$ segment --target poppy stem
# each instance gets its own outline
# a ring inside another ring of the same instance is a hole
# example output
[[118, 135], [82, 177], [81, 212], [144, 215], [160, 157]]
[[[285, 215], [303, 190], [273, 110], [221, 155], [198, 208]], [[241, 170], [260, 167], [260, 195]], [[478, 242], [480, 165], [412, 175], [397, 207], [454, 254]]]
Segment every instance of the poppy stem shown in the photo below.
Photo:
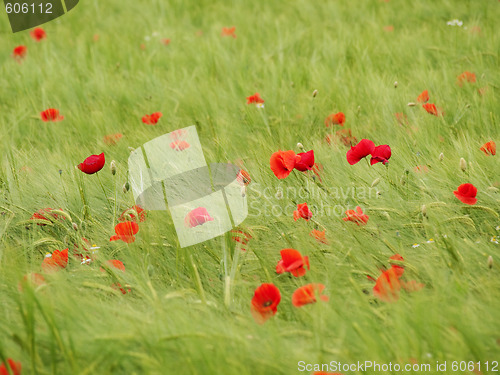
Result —
[[109, 200], [106, 195], [105, 191], [104, 186], [99, 176], [99, 174], [100, 173], [96, 172], [97, 178], [98, 180], [104, 195], [106, 201], [110, 210], [110, 212], [113, 212], [113, 210], [109, 202]]

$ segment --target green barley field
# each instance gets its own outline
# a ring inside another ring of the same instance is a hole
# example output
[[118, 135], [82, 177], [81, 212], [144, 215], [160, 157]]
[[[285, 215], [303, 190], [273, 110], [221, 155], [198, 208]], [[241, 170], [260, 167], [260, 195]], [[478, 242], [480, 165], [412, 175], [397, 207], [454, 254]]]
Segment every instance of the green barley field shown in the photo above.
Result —
[[[496, 374], [500, 369], [500, 166], [492, 145], [500, 142], [500, 2], [493, 0], [442, 0], [230, 1], [188, 0], [154, 1], [83, 0], [66, 15], [40, 26], [46, 32], [38, 42], [27, 30], [12, 34], [6, 12], [0, 15], [0, 310], [0, 374], [326, 374], [394, 374], [398, 373], [459, 374]], [[132, 150], [161, 135], [194, 125], [207, 163], [232, 163], [248, 173], [240, 189], [248, 203], [248, 216], [235, 230], [191, 246], [181, 248], [169, 209], [135, 212], [128, 162]], [[393, 151], [371, 166], [370, 154], [350, 166], [346, 154], [364, 138]], [[76, 167], [88, 157], [104, 153], [105, 165], [98, 173], [87, 174]], [[277, 272], [282, 249], [296, 249], [303, 258]], [[124, 235], [110, 242], [120, 221], [139, 228], [134, 238]], [[303, 152], [314, 150], [314, 161], [303, 171], [296, 169]], [[42, 121], [42, 112], [50, 108], [59, 110], [60, 121]], [[157, 112], [163, 114], [156, 124], [145, 124], [142, 118]], [[279, 295], [262, 294], [262, 284], [272, 284]], [[478, 191], [461, 194], [458, 187], [471, 183]], [[343, 112], [346, 120], [337, 125], [330, 115]], [[247, 98], [257, 93], [265, 103], [247, 103]], [[110, 260], [121, 260], [126, 271], [113, 266]], [[312, 294], [296, 289], [312, 284]], [[307, 202], [310, 213], [296, 206]], [[271, 170], [272, 157], [280, 178]], [[68, 261], [59, 255], [68, 248]]]

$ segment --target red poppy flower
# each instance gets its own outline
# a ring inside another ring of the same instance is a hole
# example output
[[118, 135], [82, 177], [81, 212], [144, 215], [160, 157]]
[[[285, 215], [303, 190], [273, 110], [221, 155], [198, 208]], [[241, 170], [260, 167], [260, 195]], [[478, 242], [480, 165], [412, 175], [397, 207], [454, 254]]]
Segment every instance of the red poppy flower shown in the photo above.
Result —
[[429, 171], [429, 167], [428, 169], [427, 165], [419, 165], [414, 167], [414, 172], [419, 173], [427, 173]]
[[398, 272], [395, 268], [391, 268], [388, 270], [383, 272], [376, 281], [376, 284], [373, 288], [373, 292], [375, 296], [385, 302], [394, 302], [399, 299], [399, 295], [401, 288], [401, 284], [399, 280]]
[[42, 268], [44, 272], [51, 273], [57, 271], [62, 268], [66, 267], [68, 263], [68, 248], [62, 251], [56, 250], [50, 255], [44, 258], [42, 264]]
[[424, 105], [423, 103], [423, 108], [430, 114], [437, 116], [438, 116], [442, 113], [436, 108], [435, 104], [429, 103], [425, 103]]
[[461, 87], [462, 87], [464, 82], [475, 83], [476, 81], [476, 76], [475, 74], [471, 72], [466, 71], [461, 74], [457, 76], [457, 84]]
[[262, 324], [266, 321], [271, 317], [275, 315], [277, 311], [277, 307], [281, 300], [281, 295], [279, 290], [274, 284], [268, 283], [264, 283], [257, 288], [254, 293], [251, 303], [251, 312], [253, 317], [257, 323]]
[[370, 140], [366, 139], [362, 139], [357, 145], [348, 150], [346, 155], [348, 163], [351, 165], [358, 163], [362, 159], [369, 155], [374, 151], [375, 147], [374, 143]]
[[162, 38], [164, 39], [161, 39], [162, 44], [166, 46], [168, 46], [170, 44], [171, 40], [172, 39], [166, 38]]
[[352, 136], [352, 134], [351, 129], [341, 129], [336, 131], [335, 135], [328, 134], [325, 138], [326, 141], [330, 146], [333, 142], [337, 143], [341, 142], [344, 146], [346, 146], [350, 147], [358, 142], [356, 138], [357, 137]]
[[[125, 272], [125, 265], [119, 260], [114, 259], [106, 261], [106, 265], [111, 268], [112, 268]], [[105, 271], [101, 266], [100, 271], [105, 272]]]
[[388, 163], [388, 160], [391, 156], [391, 149], [389, 145], [381, 145], [376, 147], [375, 147], [371, 155], [372, 155], [370, 163], [371, 165], [375, 164], [381, 161], [384, 165]]
[[321, 294], [325, 288], [324, 284], [316, 283], [312, 283], [301, 287], [295, 290], [292, 296], [292, 304], [296, 307], [301, 307], [307, 304], [314, 303], [316, 302], [318, 297], [323, 301], [327, 302], [329, 299], [329, 297]]
[[20, 46], [15, 47], [13, 51], [12, 56], [16, 61], [21, 62], [22, 59], [24, 59], [27, 53], [27, 47], [23, 45], [18, 45]]
[[146, 219], [146, 211], [141, 207], [137, 205], [134, 205], [134, 206], [127, 210], [123, 211], [118, 220], [121, 221], [126, 221], [131, 220], [137, 222], [138, 222], [138, 217], [140, 222], [144, 222]]
[[215, 220], [211, 217], [206, 208], [202, 207], [198, 207], [189, 212], [186, 216], [184, 221], [186, 226], [192, 228], [205, 223], [209, 221]]
[[494, 141], [490, 141], [486, 143], [479, 149], [482, 151], [487, 155], [496, 155], [496, 144]]
[[135, 240], [135, 234], [137, 234], [139, 229], [139, 225], [134, 221], [126, 221], [118, 223], [115, 227], [115, 232], [116, 234], [110, 237], [110, 241], [122, 240], [127, 243], [133, 243]]
[[87, 174], [93, 174], [99, 171], [104, 167], [105, 163], [105, 158], [104, 153], [102, 153], [98, 155], [92, 155], [86, 158], [83, 163], [78, 164], [78, 169]]
[[346, 119], [344, 113], [340, 112], [333, 114], [331, 114], [325, 118], [325, 125], [328, 127], [332, 125], [338, 125], [343, 126], [345, 122]]
[[302, 257], [299, 251], [292, 249], [284, 249], [280, 251], [282, 259], [277, 262], [276, 271], [279, 275], [285, 272], [290, 272], [293, 276], [298, 277], [302, 276], [306, 274], [306, 266], [308, 271], [310, 269], [309, 260], [307, 256]]
[[326, 234], [325, 231], [321, 231], [314, 229], [313, 229], [310, 234], [313, 237], [319, 242], [324, 244], [328, 244], [328, 242], [326, 238]]
[[294, 220], [296, 221], [300, 218], [302, 218], [306, 220], [306, 221], [310, 220], [313, 214], [309, 209], [307, 203], [302, 203], [304, 204], [299, 204], [297, 205], [297, 209], [293, 213]]
[[10, 372], [6, 367], [4, 363], [0, 364], [0, 375], [11, 375], [9, 374], [16, 375], [21, 375], [21, 371], [22, 367], [20, 362], [16, 362], [13, 360], [9, 358], [8, 360], [7, 358], [8, 367], [10, 367]]
[[110, 134], [103, 137], [103, 142], [107, 145], [114, 145], [124, 136], [120, 133], [116, 133], [114, 134]]
[[[403, 275], [404, 271], [404, 266], [397, 264], [392, 264], [391, 267], [392, 268], [394, 269], [398, 277], [400, 277]], [[404, 260], [404, 259], [400, 254], [396, 254], [390, 257], [391, 260], [395, 260], [399, 262], [403, 262]]]
[[156, 125], [161, 117], [162, 117], [162, 113], [160, 112], [155, 112], [150, 115], [146, 115], [142, 117], [142, 122], [148, 125]]
[[44, 39], [46, 38], [46, 33], [43, 28], [37, 27], [30, 32], [31, 37], [37, 42], [39, 42]]
[[397, 121], [400, 125], [403, 125], [408, 124], [408, 120], [407, 116], [403, 113], [395, 113], [394, 115]]
[[187, 137], [188, 133], [185, 129], [178, 129], [174, 131], [170, 133], [169, 132], [169, 136], [172, 141], [175, 141], [182, 140]]
[[178, 140], [170, 143], [170, 147], [176, 151], [182, 151], [190, 147], [190, 144], [187, 142], [183, 140]]
[[240, 169], [236, 178], [236, 179], [240, 185], [244, 186], [248, 186], [250, 184], [251, 180], [249, 173], [242, 169]]
[[344, 221], [350, 221], [355, 222], [358, 226], [360, 225], [364, 225], [368, 222], [369, 216], [365, 214], [363, 214], [362, 210], [358, 205], [355, 210], [347, 210], [346, 213], [347, 217], [343, 218]]
[[249, 96], [246, 98], [247, 102], [247, 104], [254, 104], [254, 103], [258, 105], [264, 103], [264, 100], [261, 98], [259, 93], [255, 93], [254, 95]]
[[297, 162], [295, 162], [295, 169], [304, 172], [313, 168], [314, 164], [314, 152], [315, 151], [311, 150], [310, 151], [297, 154], [299, 157], [300, 155], [300, 160]]
[[[33, 287], [38, 287], [46, 284], [45, 279], [42, 274], [36, 273], [29, 273], [24, 276], [21, 282], [19, 282], [18, 287], [19, 291], [23, 292], [25, 285], [29, 285]], [[3, 373], [0, 370], [0, 375]]]
[[223, 26], [221, 35], [224, 36], [229, 36], [235, 38], [236, 38], [235, 31], [235, 26], [231, 26], [233, 27], [224, 27]]
[[241, 250], [246, 251], [246, 246], [248, 243], [252, 238], [251, 234], [241, 230], [236, 230], [232, 229], [231, 234], [233, 234], [232, 239], [236, 242], [242, 243], [241, 244]]
[[42, 121], [47, 122], [56, 122], [64, 120], [64, 116], [60, 115], [58, 109], [50, 108], [41, 112], [40, 114]]
[[428, 102], [430, 98], [429, 97], [428, 90], [424, 90], [417, 98], [417, 102], [422, 103], [424, 103]]
[[477, 188], [473, 185], [469, 183], [465, 184], [463, 184], [459, 186], [457, 190], [453, 192], [456, 197], [462, 202], [466, 204], [472, 205], [476, 204], [477, 201], [476, 196], [477, 192]]
[[[55, 209], [49, 208], [43, 208], [34, 213], [31, 217], [30, 220], [44, 220], [52, 222], [55, 220], [62, 219], [66, 219], [63, 215], [59, 215], [51, 212]], [[45, 226], [47, 224], [41, 223], [37, 223], [37, 225], [41, 226]]]
[[295, 167], [296, 159], [298, 159], [296, 154], [291, 150], [287, 151], [283, 151], [274, 152], [270, 159], [270, 165], [271, 169], [275, 175], [278, 179], [282, 179], [286, 178]]

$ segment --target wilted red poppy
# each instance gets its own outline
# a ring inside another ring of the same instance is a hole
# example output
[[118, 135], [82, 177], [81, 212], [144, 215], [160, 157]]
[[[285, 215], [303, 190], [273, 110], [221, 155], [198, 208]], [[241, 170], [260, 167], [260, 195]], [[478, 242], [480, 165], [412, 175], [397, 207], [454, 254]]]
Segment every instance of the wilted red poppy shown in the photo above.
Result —
[[325, 231], [321, 231], [314, 229], [313, 229], [310, 234], [313, 237], [319, 242], [324, 244], [328, 244], [328, 242], [326, 238], [326, 234]]
[[314, 164], [314, 152], [315, 151], [311, 150], [309, 151], [297, 154], [297, 156], [300, 156], [300, 160], [295, 162], [295, 169], [304, 172], [313, 168]]
[[496, 143], [493, 141], [488, 141], [490, 142], [486, 142], [480, 149], [482, 151], [487, 155], [496, 155]]
[[[55, 213], [51, 212], [55, 209], [49, 208], [43, 208], [34, 213], [31, 217], [30, 220], [44, 220], [52, 222], [55, 220], [62, 219], [66, 219], [63, 215], [59, 215]], [[45, 226], [47, 224], [41, 223], [37, 223], [37, 225], [41, 226]], [[61, 209], [58, 210], [62, 211]]]
[[469, 183], [467, 183], [459, 186], [457, 190], [453, 192], [456, 197], [462, 202], [466, 204], [473, 205], [477, 203], [476, 195], [477, 193], [477, 188], [473, 185]]
[[42, 268], [44, 272], [50, 273], [54, 272], [58, 270], [67, 266], [68, 262], [68, 248], [62, 251], [56, 250], [51, 254], [45, 257], [42, 263]]
[[120, 133], [116, 133], [114, 134], [110, 134], [103, 137], [103, 142], [107, 145], [114, 145], [124, 136]]
[[13, 51], [12, 56], [16, 61], [21, 62], [22, 59], [24, 59], [27, 53], [27, 47], [23, 45], [18, 45], [20, 46], [15, 47]]
[[205, 223], [209, 221], [215, 220], [211, 217], [206, 208], [202, 207], [198, 207], [189, 212], [185, 217], [184, 221], [186, 226], [192, 228]]
[[307, 203], [302, 203], [304, 204], [299, 204], [297, 205], [297, 209], [293, 213], [294, 220], [296, 221], [300, 218], [304, 218], [307, 222], [311, 218], [313, 214], [309, 209]]
[[143, 208], [138, 205], [134, 205], [134, 206], [127, 210], [123, 211], [118, 220], [121, 221], [127, 221], [129, 220], [133, 221], [138, 222], [138, 218], [140, 222], [144, 222], [146, 219], [146, 212]]
[[425, 103], [424, 105], [423, 103], [423, 108], [430, 114], [437, 116], [438, 116], [441, 114], [436, 107], [435, 104], [429, 103]]
[[190, 144], [187, 142], [183, 140], [177, 140], [175, 141], [170, 143], [170, 147], [176, 151], [182, 151], [190, 147]]
[[248, 186], [250, 184], [251, 180], [249, 173], [242, 169], [240, 169], [236, 178], [236, 179], [240, 185], [244, 186]]
[[277, 307], [281, 300], [281, 295], [279, 290], [274, 284], [268, 283], [264, 283], [257, 288], [254, 293], [251, 303], [251, 312], [253, 317], [257, 323], [262, 324], [266, 321], [271, 317], [275, 315], [277, 311]]
[[40, 114], [42, 121], [47, 122], [56, 122], [64, 120], [64, 116], [60, 115], [58, 109], [50, 108], [41, 112]]
[[331, 114], [325, 118], [325, 126], [330, 127], [328, 126], [334, 125], [338, 125], [343, 126], [345, 122], [346, 119], [344, 113], [340, 112], [333, 114]]
[[476, 81], [476, 76], [474, 73], [467, 71], [466, 71], [461, 74], [457, 76], [457, 84], [461, 87], [462, 87], [464, 82], [475, 83]]
[[310, 269], [309, 260], [307, 256], [302, 256], [300, 252], [294, 249], [284, 249], [280, 251], [282, 259], [277, 262], [276, 271], [279, 275], [285, 272], [290, 272], [293, 276], [298, 277], [302, 276], [306, 274], [306, 267], [308, 271]]
[[424, 90], [417, 98], [417, 102], [422, 103], [424, 103], [428, 102], [430, 98], [429, 97], [428, 90]]
[[354, 210], [347, 210], [346, 213], [347, 217], [343, 218], [344, 221], [350, 221], [355, 222], [358, 226], [360, 225], [364, 225], [368, 222], [369, 216], [363, 213], [361, 207], [357, 206]]
[[43, 28], [37, 27], [30, 32], [30, 36], [37, 42], [39, 42], [44, 39], [46, 38], [46, 33]]
[[78, 169], [87, 174], [93, 174], [99, 171], [104, 167], [105, 163], [105, 158], [104, 153], [102, 153], [98, 155], [92, 155], [86, 158], [83, 163], [78, 164]]
[[376, 284], [373, 288], [373, 292], [375, 296], [385, 302], [394, 302], [399, 299], [399, 295], [401, 288], [401, 284], [399, 280], [398, 271], [394, 268], [391, 267], [389, 270], [385, 271], [380, 275], [376, 281]]
[[126, 221], [118, 223], [115, 227], [115, 232], [116, 234], [110, 237], [110, 241], [122, 240], [127, 243], [133, 243], [135, 240], [135, 234], [137, 234], [139, 229], [139, 225], [134, 221]]
[[155, 112], [150, 115], [146, 115], [142, 117], [142, 122], [148, 125], [156, 125], [161, 117], [162, 117], [162, 113], [160, 112]]
[[229, 36], [235, 38], [236, 38], [235, 31], [235, 26], [231, 26], [233, 27], [224, 27], [223, 26], [221, 35], [224, 36]]
[[8, 367], [10, 367], [10, 372], [9, 369], [5, 366], [4, 362], [0, 364], [0, 375], [11, 375], [9, 374], [16, 375], [21, 375], [21, 371], [22, 367], [20, 362], [15, 361], [10, 358], [7, 359]]
[[257, 105], [265, 103], [263, 102], [265, 101], [261, 98], [259, 93], [255, 93], [254, 95], [249, 96], [246, 98], [247, 102], [247, 104], [255, 104]]
[[322, 294], [322, 293], [325, 288], [324, 284], [316, 283], [312, 283], [301, 287], [295, 290], [292, 296], [292, 304], [296, 307], [301, 307], [307, 304], [314, 303], [316, 302], [318, 297], [323, 301], [327, 302], [329, 299], [329, 297]]
[[367, 139], [363, 139], [355, 146], [350, 148], [347, 152], [346, 157], [349, 164], [353, 165], [357, 163], [362, 159], [369, 155], [374, 151], [375, 147], [373, 141]]
[[388, 161], [391, 156], [391, 149], [389, 145], [381, 145], [376, 147], [375, 147], [371, 155], [371, 159], [370, 163], [371, 165], [375, 164], [381, 161], [384, 165], [388, 163]]
[[278, 179], [282, 179], [286, 178], [295, 167], [296, 160], [298, 158], [294, 151], [291, 150], [287, 151], [283, 151], [274, 152], [270, 159], [270, 165], [271, 169], [275, 175]]

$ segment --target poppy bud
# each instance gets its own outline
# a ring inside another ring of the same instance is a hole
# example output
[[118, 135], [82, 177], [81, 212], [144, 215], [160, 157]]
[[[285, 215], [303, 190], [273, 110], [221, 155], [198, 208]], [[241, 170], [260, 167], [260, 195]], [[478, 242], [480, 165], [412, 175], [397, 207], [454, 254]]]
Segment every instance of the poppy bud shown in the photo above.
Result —
[[439, 158], [440, 161], [443, 161], [444, 159], [444, 153], [440, 153]]
[[467, 167], [467, 163], [464, 158], [461, 158], [460, 161], [460, 169], [464, 172], [466, 171]]
[[487, 265], [488, 263], [488, 268], [490, 268], [490, 270], [493, 266], [493, 259], [491, 255], [489, 257], [488, 255]]
[[305, 149], [303, 148], [305, 147], [301, 144], [303, 143], [298, 142], [300, 143], [297, 143], [297, 148], [299, 148], [301, 150]]
[[136, 150], [132, 147], [128, 147], [129, 152], [133, 153], [132, 152]]
[[408, 105], [410, 107], [412, 107], [416, 105], [414, 102], [409, 102]]
[[380, 178], [376, 178], [372, 183], [371, 186], [372, 188], [379, 184], [380, 180], [381, 180]]
[[110, 164], [110, 170], [113, 176], [114, 175], [115, 175], [117, 170], [116, 163], [113, 159]]
[[73, 222], [72, 225], [73, 229], [76, 231], [78, 231], [78, 225], [77, 224]]
[[130, 186], [128, 182], [126, 182], [123, 186], [123, 192], [126, 193], [129, 191]]
[[493, 186], [491, 186], [486, 189], [486, 190], [493, 193], [497, 193], [499, 190], [499, 189]]
[[318, 90], [314, 90], [312, 94], [313, 98], [317, 96], [318, 92]]
[[398, 83], [396, 80], [394, 83], [394, 87], [397, 88], [398, 87]]
[[425, 205], [422, 205], [421, 211], [423, 216], [423, 217], [427, 217], [427, 209]]

